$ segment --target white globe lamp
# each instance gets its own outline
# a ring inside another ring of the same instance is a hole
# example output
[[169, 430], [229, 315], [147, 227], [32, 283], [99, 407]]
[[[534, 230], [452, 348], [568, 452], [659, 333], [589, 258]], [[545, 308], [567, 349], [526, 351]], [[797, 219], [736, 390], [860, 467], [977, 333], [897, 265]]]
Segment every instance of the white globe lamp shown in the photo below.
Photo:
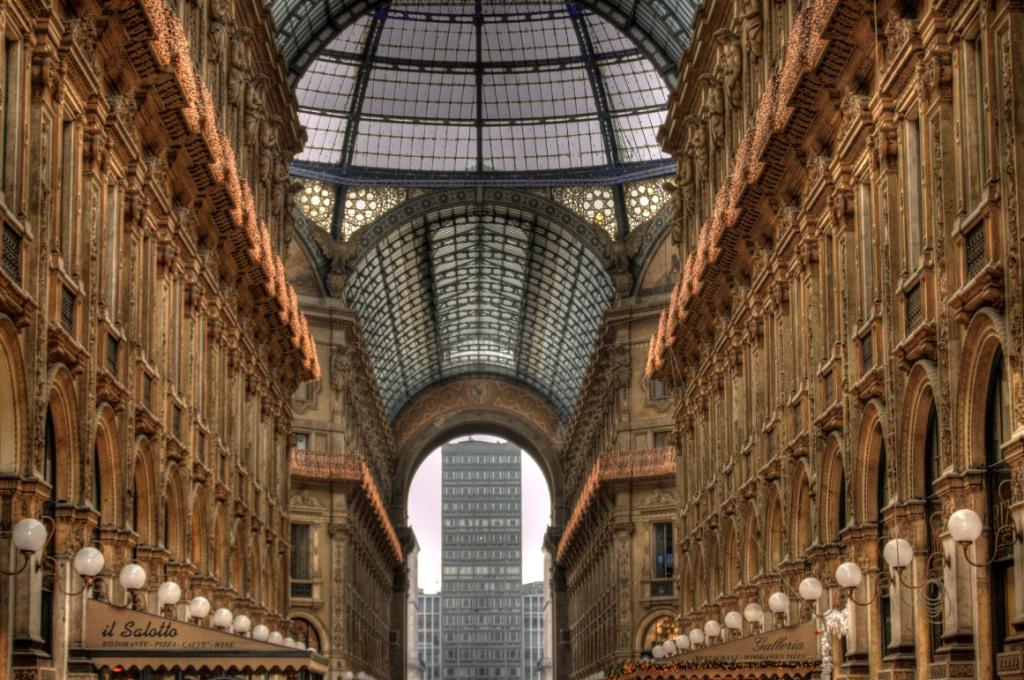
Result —
[[38, 520], [33, 518], [27, 518], [21, 520], [14, 525], [12, 532], [12, 541], [16, 549], [24, 553], [37, 553], [45, 544], [48, 537], [48, 533], [44, 524]]
[[159, 605], [177, 605], [181, 599], [182, 591], [179, 585], [172, 581], [166, 581], [160, 585], [157, 592]]
[[205, 597], [197, 596], [190, 601], [188, 607], [189, 616], [194, 619], [204, 619], [209, 613], [211, 608], [211, 604]]
[[213, 625], [218, 628], [229, 628], [233, 621], [233, 616], [231, 611], [226, 608], [220, 608], [215, 611], [211, 620]]
[[863, 573], [859, 566], [853, 562], [844, 562], [837, 567], [835, 574], [836, 581], [841, 588], [848, 589], [853, 589], [858, 587], [861, 583], [863, 579]]
[[755, 624], [759, 624], [763, 623], [764, 617], [764, 611], [760, 604], [754, 603], [749, 603], [744, 609], [743, 614], [744, 618], [748, 623]]
[[808, 602], [816, 602], [821, 598], [823, 591], [823, 586], [818, 578], [810, 576], [803, 579], [800, 583], [798, 589], [800, 598]]
[[252, 638], [258, 641], [262, 642], [267, 641], [270, 632], [268, 627], [263, 624], [258, 624], [253, 628], [252, 633]]
[[250, 617], [243, 614], [239, 614], [234, 617], [232, 624], [234, 631], [239, 634], [244, 635], [250, 631], [252, 625]]
[[890, 568], [897, 569], [903, 569], [910, 565], [913, 557], [913, 547], [909, 542], [901, 538], [897, 538], [891, 540], [886, 543], [883, 549], [883, 557]]
[[775, 614], [782, 614], [788, 611], [790, 604], [790, 598], [784, 593], [780, 591], [777, 591], [770, 596], [768, 601], [769, 609]]
[[124, 566], [119, 573], [119, 582], [127, 591], [136, 591], [141, 589], [145, 584], [147, 575], [145, 569], [137, 564], [131, 563]]
[[742, 630], [743, 616], [737, 611], [734, 610], [727, 613], [724, 618], [724, 622], [726, 627], [731, 630], [738, 631]]
[[690, 640], [693, 647], [695, 648], [699, 645], [704, 643], [705, 639], [705, 635], [703, 631], [699, 628], [694, 628], [689, 631], [688, 636]]
[[279, 645], [283, 645], [283, 637], [281, 633], [277, 631], [274, 631], [269, 634], [267, 641], [272, 644]]
[[960, 544], [967, 544], [975, 542], [981, 535], [983, 528], [983, 524], [979, 515], [971, 509], [961, 509], [954, 512], [950, 517], [947, 523], [947, 527], [951, 536]]
[[76, 554], [73, 560], [73, 568], [79, 575], [86, 579], [90, 579], [97, 576], [103, 569], [105, 562], [103, 554], [97, 549], [91, 546], [87, 546], [80, 549]]

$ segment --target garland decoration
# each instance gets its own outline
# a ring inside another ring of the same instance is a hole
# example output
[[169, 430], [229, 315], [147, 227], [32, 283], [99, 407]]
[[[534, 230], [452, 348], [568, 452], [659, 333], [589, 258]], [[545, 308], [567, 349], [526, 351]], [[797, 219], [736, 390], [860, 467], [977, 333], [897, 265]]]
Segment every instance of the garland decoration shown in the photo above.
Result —
[[667, 673], [717, 671], [735, 672], [748, 671], [766, 668], [774, 668], [795, 670], [800, 669], [813, 670], [817, 665], [806, 661], [783, 661], [736, 662], [713, 658], [702, 658], [697, 660], [671, 663], [659, 663], [649, 660], [632, 661], [621, 662], [612, 668], [607, 676], [607, 680], [616, 680], [627, 677], [635, 673], [649, 673], [662, 672]]
[[819, 642], [821, 657], [821, 680], [831, 680], [833, 668], [833, 641], [835, 637], [841, 637], [846, 635], [848, 631], [848, 611], [846, 606], [839, 610], [831, 609], [824, 615], [823, 634], [819, 636]]

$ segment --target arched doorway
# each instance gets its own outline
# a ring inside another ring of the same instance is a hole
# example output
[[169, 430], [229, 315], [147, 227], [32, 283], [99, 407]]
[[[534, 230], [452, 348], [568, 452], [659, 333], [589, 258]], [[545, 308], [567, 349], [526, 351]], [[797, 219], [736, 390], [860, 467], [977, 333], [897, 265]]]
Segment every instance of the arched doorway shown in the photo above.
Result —
[[[416, 609], [418, 649], [412, 653], [423, 661], [423, 680], [438, 679], [454, 666], [482, 672], [480, 665], [495, 663], [494, 653], [522, 667], [520, 676], [528, 680], [546, 677], [543, 670], [554, 665], [555, 600], [552, 588], [552, 547], [546, 538], [551, 520], [551, 484], [537, 457], [517, 443], [502, 438], [498, 428], [483, 426], [471, 435], [443, 439], [432, 450], [416, 457], [406, 492], [409, 530], [415, 533], [418, 548]], [[498, 630], [480, 631], [493, 623]], [[484, 640], [485, 635], [502, 639]]]

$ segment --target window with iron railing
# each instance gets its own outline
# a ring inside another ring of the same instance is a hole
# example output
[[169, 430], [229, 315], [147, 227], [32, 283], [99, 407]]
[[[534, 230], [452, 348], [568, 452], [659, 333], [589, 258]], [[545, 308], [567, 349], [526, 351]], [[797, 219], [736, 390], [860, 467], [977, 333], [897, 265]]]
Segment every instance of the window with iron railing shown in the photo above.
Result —
[[8, 225], [4, 225], [3, 229], [2, 244], [2, 264], [4, 273], [16, 283], [20, 285], [22, 281], [22, 272], [21, 259], [22, 239], [21, 235]]
[[986, 262], [984, 222], [979, 222], [965, 235], [965, 266], [968, 279], [972, 278], [978, 274], [983, 268]]
[[906, 292], [905, 301], [905, 316], [906, 330], [908, 334], [914, 330], [923, 321], [922, 296], [921, 286], [918, 282]]
[[69, 334], [74, 334], [75, 314], [75, 294], [66, 285], [62, 289], [60, 308], [60, 322], [63, 329]]
[[862, 374], [868, 374], [875, 365], [873, 354], [873, 335], [870, 331], [862, 337], [860, 342], [861, 354], [861, 362]]
[[106, 366], [108, 373], [116, 377], [118, 372], [118, 366], [119, 342], [118, 338], [108, 334], [106, 346]]

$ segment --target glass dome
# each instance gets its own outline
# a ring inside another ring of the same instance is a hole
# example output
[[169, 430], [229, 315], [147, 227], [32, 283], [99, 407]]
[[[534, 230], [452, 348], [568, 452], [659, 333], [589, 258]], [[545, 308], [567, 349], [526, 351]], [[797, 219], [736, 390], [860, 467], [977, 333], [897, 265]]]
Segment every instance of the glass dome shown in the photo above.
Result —
[[661, 152], [655, 136], [663, 120], [668, 93], [665, 81], [645, 53], [615, 25], [578, 3], [511, 3], [495, 0], [428, 2], [421, 0], [397, 0], [355, 20], [323, 47], [298, 81], [296, 93], [308, 140], [293, 169], [297, 175], [333, 182], [426, 184], [490, 181], [557, 184], [601, 180], [613, 182], [659, 176], [671, 171], [673, 162]]

